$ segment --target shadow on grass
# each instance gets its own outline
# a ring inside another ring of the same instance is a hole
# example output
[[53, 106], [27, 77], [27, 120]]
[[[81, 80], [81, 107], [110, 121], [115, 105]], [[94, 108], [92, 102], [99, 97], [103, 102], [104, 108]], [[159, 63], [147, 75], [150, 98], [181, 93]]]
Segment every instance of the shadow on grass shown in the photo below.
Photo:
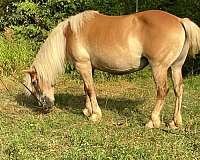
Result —
[[[141, 105], [144, 103], [145, 99], [141, 98], [131, 100], [131, 99], [124, 98], [110, 97], [97, 97], [98, 103], [101, 109], [103, 109], [113, 111], [118, 113], [121, 115], [128, 117], [137, 116], [137, 120], [142, 122], [145, 118], [147, 116], [143, 114], [141, 109]], [[85, 106], [85, 96], [83, 95], [74, 95], [69, 93], [66, 93], [62, 94], [55, 94], [55, 107], [60, 109], [66, 111], [70, 112], [74, 114], [82, 114], [82, 111]], [[34, 98], [25, 96], [27, 95], [21, 94], [20, 94], [15, 97], [18, 103], [18, 104], [31, 109], [34, 112], [38, 112], [42, 109], [38, 107], [37, 103]]]
[[32, 96], [28, 96], [24, 94], [18, 94], [15, 98], [18, 104], [25, 107], [30, 109], [34, 112], [37, 112], [39, 107], [37, 102]]

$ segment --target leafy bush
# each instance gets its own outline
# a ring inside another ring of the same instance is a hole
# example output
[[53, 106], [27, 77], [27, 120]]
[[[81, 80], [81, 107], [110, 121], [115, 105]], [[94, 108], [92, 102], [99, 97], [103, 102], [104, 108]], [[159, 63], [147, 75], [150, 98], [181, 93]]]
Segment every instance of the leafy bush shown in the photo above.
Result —
[[[78, 13], [82, 11], [91, 9], [96, 10], [109, 15], [122, 15], [131, 13], [135, 12], [135, 1], [131, 0], [94, 0], [39, 0], [15, 0], [12, 2], [8, 0], [0, 3], [0, 5], [6, 6], [6, 11], [2, 13], [3, 17], [1, 15], [0, 24], [0, 30], [3, 30], [6, 26], [13, 28], [16, 34], [28, 38], [33, 38], [38, 41], [41, 41], [46, 38], [47, 34], [57, 23], [65, 18]], [[197, 23], [200, 24], [198, 20], [199, 20], [200, 14], [199, 10], [200, 8], [200, 0], [143, 0], [139, 2], [139, 11], [151, 9], [159, 9], [164, 10], [181, 17], [189, 17]]]
[[[65, 18], [76, 14], [85, 10], [97, 10], [104, 13], [111, 15], [120, 15], [130, 13], [127, 9], [128, 4], [130, 0], [121, 1], [121, 0], [76, 0], [40, 0], [42, 1], [34, 0], [27, 0], [23, 1], [19, 0], [12, 3], [8, 3], [7, 9], [5, 13], [3, 19], [1, 16], [0, 23], [0, 30], [4, 30], [5, 27], [9, 27], [13, 29], [15, 33], [18, 37], [22, 37], [34, 39], [38, 41], [43, 41], [46, 37], [48, 32], [53, 28], [54, 28], [57, 23]], [[128, 9], [132, 11], [134, 6], [132, 3], [132, 7]]]
[[[26, 39], [37, 42], [36, 44], [40, 44], [47, 36], [51, 29], [55, 27], [57, 23], [65, 18], [76, 14], [85, 10], [96, 10], [103, 13], [110, 15], [122, 15], [131, 13], [135, 12], [135, 0], [71, 0], [12, 0], [6, 0], [0, 2], [0, 31], [4, 31], [6, 27], [13, 29], [16, 39]], [[200, 25], [199, 19], [200, 17], [200, 0], [145, 0], [139, 1], [139, 11], [142, 11], [150, 9], [159, 9], [167, 11], [180, 17], [188, 17], [199, 25]], [[195, 61], [193, 60], [188, 60], [188, 62], [185, 66], [184, 72], [189, 73], [198, 70], [200, 61], [200, 56], [198, 56]], [[71, 67], [67, 67], [67, 71], [71, 72]], [[18, 43], [13, 41], [11, 42]]]

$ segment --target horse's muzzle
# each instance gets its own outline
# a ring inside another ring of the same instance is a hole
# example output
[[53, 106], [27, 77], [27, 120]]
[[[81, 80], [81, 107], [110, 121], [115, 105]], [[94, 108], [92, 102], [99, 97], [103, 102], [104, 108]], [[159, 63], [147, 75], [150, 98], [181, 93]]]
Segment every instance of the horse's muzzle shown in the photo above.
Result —
[[50, 100], [47, 96], [44, 96], [40, 98], [41, 106], [43, 108], [41, 108], [43, 112], [48, 113], [52, 110], [54, 103], [54, 102]]

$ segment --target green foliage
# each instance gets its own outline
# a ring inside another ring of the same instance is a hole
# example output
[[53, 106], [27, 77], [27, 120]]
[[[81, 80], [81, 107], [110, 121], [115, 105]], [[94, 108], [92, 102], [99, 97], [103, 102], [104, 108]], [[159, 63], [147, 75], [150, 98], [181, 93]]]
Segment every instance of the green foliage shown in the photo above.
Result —
[[[109, 15], [122, 15], [131, 13], [135, 12], [135, 0], [99, 0], [40, 0], [16, 0], [12, 2], [8, 0], [0, 3], [0, 6], [6, 6], [6, 12], [2, 13], [3, 17], [1, 15], [0, 24], [0, 29], [3, 30], [5, 26], [13, 28], [17, 35], [20, 35], [27, 38], [33, 38], [38, 41], [42, 41], [46, 38], [47, 34], [57, 23], [65, 18], [78, 13], [82, 11], [91, 9], [96, 10]], [[181, 17], [189, 17], [197, 23], [199, 24], [199, 19], [200, 15], [199, 11], [200, 7], [200, 0], [143, 0], [139, 2], [139, 11], [151, 9], [159, 9], [164, 10]]]
[[[135, 0], [16, 0], [12, 1], [10, 0], [0, 1], [0, 31], [4, 31], [6, 27], [13, 29], [16, 39], [24, 38], [33, 40], [39, 44], [44, 41], [51, 30], [61, 21], [65, 18], [76, 14], [85, 10], [96, 10], [103, 13], [110, 15], [121, 15], [133, 13], [135, 12]], [[159, 9], [164, 10], [181, 17], [188, 17], [199, 25], [200, 25], [199, 19], [200, 17], [200, 1], [198, 0], [139, 0], [139, 11], [142, 11], [152, 9]], [[197, 71], [200, 65], [200, 57], [198, 56], [195, 61], [189, 60], [185, 67], [184, 72], [189, 73]], [[73, 71], [72, 67], [67, 67], [68, 72]]]
[[0, 36], [0, 75], [8, 75], [21, 72], [22, 69], [24, 69], [24, 67], [30, 65], [31, 60], [32, 60], [35, 55], [32, 49], [34, 45], [34, 44], [27, 40], [20, 39], [10, 40], [5, 39], [3, 36]]
[[9, 6], [13, 5], [11, 4], [17, 1], [20, 1], [18, 0], [1, 0], [0, 3], [0, 17], [1, 17], [8, 14], [8, 10]]
[[128, 1], [114, 0], [96, 0], [98, 1], [88, 0], [49, 0], [40, 1], [34, 0], [27, 0], [25, 1], [19, 1], [11, 3], [7, 7], [7, 11], [4, 15], [4, 17], [0, 19], [1, 24], [0, 26], [0, 30], [3, 30], [5, 26], [10, 27], [14, 29], [16, 35], [28, 38], [33, 38], [38, 41], [41, 41], [46, 38], [47, 32], [51, 30], [57, 23], [65, 18], [78, 13], [82, 11], [91, 9], [100, 11], [101, 12], [112, 15], [119, 15], [127, 13], [126, 5], [128, 5]]

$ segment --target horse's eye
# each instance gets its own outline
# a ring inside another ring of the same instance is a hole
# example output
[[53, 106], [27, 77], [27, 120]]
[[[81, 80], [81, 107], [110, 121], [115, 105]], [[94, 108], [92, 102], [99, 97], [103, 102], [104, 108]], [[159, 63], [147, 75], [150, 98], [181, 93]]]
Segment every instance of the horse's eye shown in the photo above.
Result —
[[32, 82], [33, 85], [36, 85], [37, 83], [36, 79], [35, 81], [34, 79]]

